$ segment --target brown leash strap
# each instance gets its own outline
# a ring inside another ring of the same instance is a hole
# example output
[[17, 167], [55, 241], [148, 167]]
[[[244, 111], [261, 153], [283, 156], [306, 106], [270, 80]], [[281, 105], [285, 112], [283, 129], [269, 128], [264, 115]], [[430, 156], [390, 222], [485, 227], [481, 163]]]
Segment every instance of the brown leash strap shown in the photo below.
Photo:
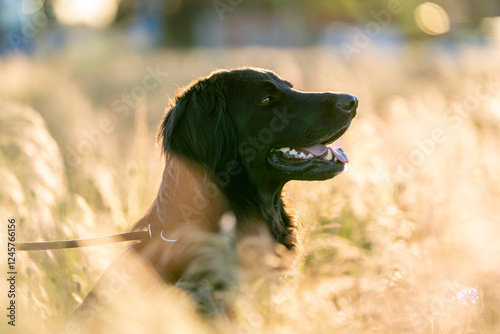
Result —
[[16, 249], [21, 251], [38, 250], [44, 250], [57, 249], [72, 248], [92, 246], [127, 241], [147, 240], [151, 237], [150, 231], [136, 231], [134, 232], [129, 232], [100, 237], [80, 239], [59, 241], [39, 242], [19, 242], [15, 243]]

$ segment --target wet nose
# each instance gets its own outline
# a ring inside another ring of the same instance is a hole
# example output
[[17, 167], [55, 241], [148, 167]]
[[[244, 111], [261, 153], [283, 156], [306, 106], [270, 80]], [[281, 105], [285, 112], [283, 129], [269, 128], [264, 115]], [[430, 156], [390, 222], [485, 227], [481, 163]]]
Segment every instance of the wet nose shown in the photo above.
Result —
[[343, 110], [348, 113], [353, 117], [356, 115], [356, 111], [358, 104], [358, 100], [356, 96], [348, 94], [340, 94], [337, 99], [337, 106]]

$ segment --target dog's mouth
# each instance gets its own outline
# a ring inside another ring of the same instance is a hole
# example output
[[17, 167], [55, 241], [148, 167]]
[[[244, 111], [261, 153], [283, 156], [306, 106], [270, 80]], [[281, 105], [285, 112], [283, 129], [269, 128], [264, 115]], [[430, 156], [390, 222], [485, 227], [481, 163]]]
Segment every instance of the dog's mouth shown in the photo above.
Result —
[[346, 154], [342, 148], [334, 148], [325, 146], [321, 144], [317, 144], [307, 147], [298, 147], [294, 148], [288, 147], [284, 147], [276, 150], [274, 149], [270, 152], [275, 155], [284, 162], [293, 163], [300, 163], [314, 159], [320, 159], [325, 160], [330, 162], [339, 163], [345, 164], [349, 162], [348, 158]]
[[329, 145], [342, 136], [342, 134], [346, 131], [348, 126], [337, 132], [329, 138], [308, 146], [298, 147], [289, 146], [270, 150], [268, 160], [271, 166], [285, 173], [290, 179], [301, 180], [322, 180], [330, 178], [342, 172], [349, 161], [348, 157], [342, 148], [334, 148]]

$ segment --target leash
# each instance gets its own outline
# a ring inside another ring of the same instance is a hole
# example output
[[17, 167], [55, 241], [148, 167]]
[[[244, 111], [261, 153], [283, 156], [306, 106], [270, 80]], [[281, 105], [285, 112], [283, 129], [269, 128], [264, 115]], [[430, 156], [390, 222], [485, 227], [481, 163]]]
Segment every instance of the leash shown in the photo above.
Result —
[[[151, 224], [148, 224], [148, 231], [137, 231], [114, 234], [106, 236], [80, 239], [57, 241], [25, 242], [14, 243], [18, 251], [44, 250], [61, 249], [85, 247], [128, 241], [144, 241], [152, 238]], [[221, 218], [220, 225], [222, 230], [227, 232], [233, 230], [236, 225], [236, 219], [233, 213], [227, 214], [226, 212]], [[161, 239], [167, 242], [175, 242], [179, 239], [170, 239], [164, 236], [165, 229], [160, 231], [159, 235]]]
[[[59, 241], [33, 242], [23, 242], [15, 243], [17, 250], [21, 251], [42, 250], [63, 249], [84, 247], [100, 245], [120, 242], [129, 241], [141, 241], [150, 239], [152, 236], [151, 227], [148, 223], [148, 231], [140, 231], [128, 232], [99, 237], [69, 240]], [[159, 233], [162, 240], [169, 242], [176, 242], [178, 239], [169, 239], [163, 236], [164, 229]]]
[[23, 251], [40, 250], [62, 249], [84, 247], [100, 245], [120, 242], [145, 240], [150, 238], [150, 231], [136, 231], [134, 232], [129, 232], [110, 235], [106, 236], [71, 240], [38, 242], [21, 242], [15, 243], [17, 250]]

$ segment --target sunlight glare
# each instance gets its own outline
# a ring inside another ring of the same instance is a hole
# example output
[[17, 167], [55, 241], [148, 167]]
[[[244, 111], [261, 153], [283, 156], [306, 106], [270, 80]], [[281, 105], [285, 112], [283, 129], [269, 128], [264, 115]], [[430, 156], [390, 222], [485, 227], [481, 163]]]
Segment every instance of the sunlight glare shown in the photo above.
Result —
[[449, 17], [446, 11], [440, 6], [434, 3], [430, 2], [425, 2], [417, 6], [414, 13], [416, 23], [419, 28], [424, 32], [431, 35], [438, 35], [446, 33], [450, 30], [450, 22]]
[[83, 24], [94, 27], [102, 27], [107, 25], [112, 22], [116, 15], [118, 7], [118, 4], [116, 0], [67, 0], [65, 1], [56, 1], [54, 5], [55, 6], [54, 10], [57, 18], [62, 24], [73, 25]]

